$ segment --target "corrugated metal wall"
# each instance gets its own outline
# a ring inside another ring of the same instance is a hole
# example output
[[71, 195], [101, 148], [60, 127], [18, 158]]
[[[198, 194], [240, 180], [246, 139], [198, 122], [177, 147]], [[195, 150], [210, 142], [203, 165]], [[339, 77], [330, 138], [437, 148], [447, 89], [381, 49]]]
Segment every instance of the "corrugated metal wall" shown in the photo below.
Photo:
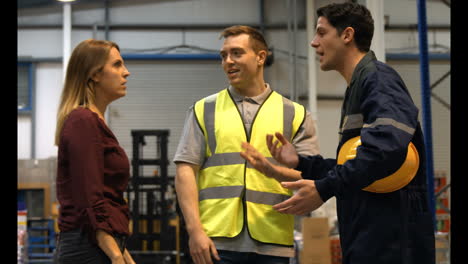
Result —
[[[136, 129], [170, 129], [168, 150], [170, 163], [168, 172], [170, 176], [175, 176], [175, 167], [172, 161], [183, 127], [187, 110], [196, 101], [227, 87], [228, 83], [224, 73], [221, 68], [219, 61], [200, 61], [184, 60], [180, 61], [126, 61], [127, 67], [131, 74], [128, 80], [127, 96], [112, 103], [109, 108], [109, 125], [125, 150], [130, 160], [133, 156], [131, 130]], [[144, 149], [143, 158], [156, 158], [155, 137], [150, 137]], [[145, 176], [151, 175], [156, 167], [146, 166], [143, 172]]]

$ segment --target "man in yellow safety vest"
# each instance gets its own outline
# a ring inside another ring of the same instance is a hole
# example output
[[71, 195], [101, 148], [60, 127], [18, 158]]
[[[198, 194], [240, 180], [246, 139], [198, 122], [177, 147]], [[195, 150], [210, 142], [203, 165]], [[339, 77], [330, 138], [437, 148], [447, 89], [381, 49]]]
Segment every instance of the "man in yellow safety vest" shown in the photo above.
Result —
[[301, 105], [286, 98], [274, 91], [264, 79], [264, 66], [268, 52], [268, 47], [261, 33], [249, 26], [232, 26], [220, 33], [224, 40], [220, 53], [223, 69], [230, 83], [228, 88], [199, 100], [189, 109], [183, 132], [174, 159], [176, 166], [176, 190], [179, 202], [186, 224], [189, 240], [190, 255], [196, 264], [227, 263], [289, 263], [289, 258], [294, 256], [293, 238], [294, 224], [294, 216], [276, 212], [271, 206], [292, 197], [292, 192], [282, 187], [278, 181], [250, 167], [240, 155], [242, 142], [249, 142], [271, 160], [266, 142], [265, 135], [279, 131], [291, 141], [298, 153], [305, 155], [318, 155], [318, 145], [315, 124], [309, 112]]

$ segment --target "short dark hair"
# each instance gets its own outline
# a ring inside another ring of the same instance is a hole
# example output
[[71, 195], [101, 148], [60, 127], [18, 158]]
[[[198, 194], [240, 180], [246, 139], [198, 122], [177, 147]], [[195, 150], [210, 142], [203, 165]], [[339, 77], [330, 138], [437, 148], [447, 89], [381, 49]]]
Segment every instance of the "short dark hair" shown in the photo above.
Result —
[[367, 52], [369, 51], [374, 31], [374, 21], [369, 10], [364, 6], [356, 3], [348, 2], [343, 3], [333, 3], [320, 8], [317, 11], [317, 17], [323, 16], [328, 20], [331, 25], [337, 29], [339, 36], [346, 27], [352, 27], [355, 32], [354, 37], [357, 48], [361, 51]]
[[268, 52], [268, 46], [262, 34], [257, 30], [249, 26], [241, 25], [236, 25], [227, 28], [222, 31], [220, 35], [220, 38], [226, 38], [232, 36], [237, 36], [242, 34], [246, 34], [249, 35], [251, 42], [253, 50], [257, 53], [262, 50], [264, 50]]

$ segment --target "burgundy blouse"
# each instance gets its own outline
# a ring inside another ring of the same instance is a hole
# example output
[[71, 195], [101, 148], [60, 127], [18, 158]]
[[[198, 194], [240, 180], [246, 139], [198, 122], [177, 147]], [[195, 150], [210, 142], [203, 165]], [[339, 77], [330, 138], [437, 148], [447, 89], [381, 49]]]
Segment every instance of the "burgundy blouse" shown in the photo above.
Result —
[[71, 112], [64, 123], [58, 148], [58, 165], [56, 185], [57, 198], [60, 205], [58, 223], [60, 231], [65, 231], [79, 228], [89, 235], [90, 241], [96, 243], [96, 230], [101, 229], [111, 234], [129, 235], [129, 208], [122, 195], [128, 184], [130, 173], [130, 166], [128, 158], [125, 152], [120, 146], [114, 134], [97, 114], [88, 109], [80, 107]]

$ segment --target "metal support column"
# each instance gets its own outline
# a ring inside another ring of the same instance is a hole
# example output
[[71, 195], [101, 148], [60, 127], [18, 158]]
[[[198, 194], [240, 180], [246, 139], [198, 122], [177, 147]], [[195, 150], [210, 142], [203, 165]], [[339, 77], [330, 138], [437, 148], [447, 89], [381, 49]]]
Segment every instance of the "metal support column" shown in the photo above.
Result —
[[296, 10], [297, 8], [297, 4], [296, 0], [288, 0], [286, 1], [288, 13], [288, 19], [287, 23], [288, 29], [289, 54], [289, 62], [290, 66], [289, 75], [289, 81], [290, 99], [294, 101], [298, 101], [297, 84], [296, 80], [297, 58], [297, 52], [296, 43], [298, 26], [297, 23], [297, 14]]
[[70, 49], [71, 43], [71, 3], [67, 2], [63, 3], [63, 82], [65, 79], [66, 73], [71, 47]]
[[385, 29], [384, 16], [384, 0], [366, 0], [366, 6], [370, 11], [374, 20], [374, 34], [372, 39], [371, 48], [374, 52], [376, 56], [379, 61], [386, 62], [385, 49], [385, 42], [384, 33]]
[[[317, 109], [317, 66], [315, 49], [311, 47], [310, 43], [311, 43], [315, 34], [315, 24], [317, 19], [315, 13], [315, 0], [307, 0], [306, 5], [306, 14], [307, 22], [306, 26], [307, 34], [307, 39], [309, 44], [308, 53], [308, 107], [313, 119], [317, 121], [318, 116]], [[316, 129], [316, 130], [318, 134], [318, 129]]]
[[418, 25], [420, 68], [421, 87], [422, 99], [422, 106], [423, 128], [426, 152], [426, 166], [428, 193], [429, 207], [432, 213], [434, 225], [436, 231], [435, 203], [434, 190], [434, 175], [433, 162], [432, 139], [431, 104], [430, 102], [431, 96], [429, 74], [428, 47], [427, 40], [427, 30], [426, 7], [426, 0], [417, 0], [418, 16]]

